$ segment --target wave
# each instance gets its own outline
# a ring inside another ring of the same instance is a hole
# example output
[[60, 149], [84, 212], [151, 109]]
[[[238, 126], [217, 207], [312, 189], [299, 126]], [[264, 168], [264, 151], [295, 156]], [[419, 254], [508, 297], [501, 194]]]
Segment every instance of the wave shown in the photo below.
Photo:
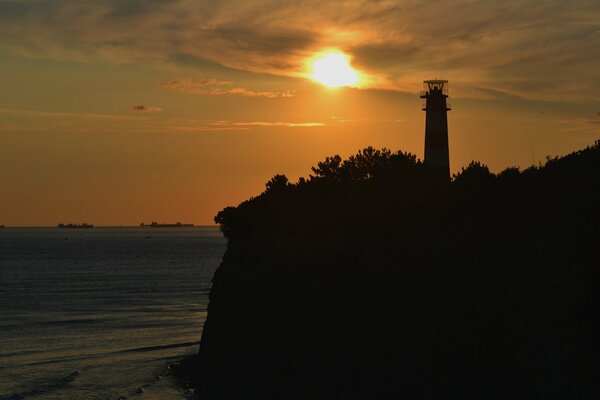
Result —
[[106, 322], [106, 320], [97, 318], [88, 318], [84, 319], [71, 319], [49, 320], [34, 321], [26, 320], [16, 322], [8, 323], [4, 323], [0, 324], [0, 328], [5, 329], [21, 329], [25, 327], [48, 326], [68, 326], [85, 325], [96, 324]]
[[0, 400], [22, 400], [31, 397], [36, 396], [60, 389], [66, 386], [80, 375], [79, 371], [75, 371], [68, 375], [69, 376], [59, 378], [47, 384], [38, 387], [31, 390], [20, 393], [15, 393], [11, 395], [7, 396], [0, 396]]
[[[148, 346], [133, 348], [102, 353], [98, 353], [78, 356], [64, 357], [19, 364], [13, 364], [13, 366], [33, 366], [51, 364], [71, 361], [75, 361], [100, 358], [122, 354], [150, 352], [155, 351], [178, 348], [185, 347], [189, 347], [200, 344], [200, 341], [187, 341], [189, 342], [184, 342], [160, 345]], [[9, 367], [4, 367], [0, 366], [0, 370]], [[4, 400], [1, 397], [0, 400]]]
[[[133, 312], [128, 312], [130, 315], [128, 320], [124, 321], [115, 316], [116, 312], [112, 315], [108, 315], [94, 318], [69, 318], [53, 320], [25, 320], [10, 322], [0, 322], [0, 329], [5, 331], [12, 330], [21, 330], [25, 328], [42, 327], [52, 327], [56, 326], [61, 327], [85, 328], [91, 325], [101, 326], [105, 327], [114, 326], [120, 329], [141, 327], [148, 328], [164, 326], [166, 320], [170, 326], [178, 325], [178, 321], [189, 320], [191, 314], [202, 316], [206, 317], [206, 306], [197, 310], [178, 311], [160, 310], [163, 315], [156, 313], [154, 320], [138, 315]], [[124, 312], [119, 313], [124, 315]]]
[[172, 344], [160, 345], [142, 347], [123, 350], [112, 353], [113, 354], [125, 353], [138, 352], [143, 352], [160, 350], [176, 348], [183, 347], [189, 347], [200, 344], [200, 341], [188, 341], [190, 342], [185, 342]]

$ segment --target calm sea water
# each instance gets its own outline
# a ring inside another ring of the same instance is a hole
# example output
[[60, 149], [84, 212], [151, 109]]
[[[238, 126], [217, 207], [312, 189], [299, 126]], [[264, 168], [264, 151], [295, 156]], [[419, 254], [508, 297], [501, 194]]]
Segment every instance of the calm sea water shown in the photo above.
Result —
[[185, 394], [168, 373], [168, 364], [198, 350], [198, 345], [205, 316], [212, 276], [222, 257], [227, 243], [216, 228], [148, 228], [40, 229], [0, 228], [0, 399], [118, 399], [122, 397], [165, 400], [185, 398]]

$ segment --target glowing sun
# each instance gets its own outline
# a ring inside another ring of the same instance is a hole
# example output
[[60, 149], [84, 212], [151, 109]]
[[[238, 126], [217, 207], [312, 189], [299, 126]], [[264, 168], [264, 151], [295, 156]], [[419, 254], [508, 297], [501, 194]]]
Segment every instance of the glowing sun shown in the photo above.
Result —
[[319, 83], [332, 88], [346, 86], [353, 86], [357, 84], [359, 80], [359, 73], [351, 67], [349, 59], [345, 54], [338, 52], [327, 52], [317, 55], [314, 59], [311, 68], [310, 78]]

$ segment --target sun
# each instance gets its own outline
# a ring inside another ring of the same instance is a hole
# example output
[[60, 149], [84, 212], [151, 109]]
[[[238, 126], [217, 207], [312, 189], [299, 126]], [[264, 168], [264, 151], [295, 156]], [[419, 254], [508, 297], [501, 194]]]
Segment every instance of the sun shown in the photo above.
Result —
[[318, 55], [313, 60], [311, 68], [310, 78], [319, 83], [331, 88], [347, 86], [355, 86], [359, 80], [359, 73], [351, 67], [349, 57], [341, 52], [326, 52]]

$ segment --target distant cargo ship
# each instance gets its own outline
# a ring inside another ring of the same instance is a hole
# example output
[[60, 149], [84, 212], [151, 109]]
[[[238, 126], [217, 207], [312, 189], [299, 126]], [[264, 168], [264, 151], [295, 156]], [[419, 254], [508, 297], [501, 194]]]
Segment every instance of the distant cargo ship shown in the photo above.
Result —
[[66, 224], [60, 223], [59, 225], [58, 223], [58, 228], [78, 229], [89, 228], [93, 228], [94, 226], [95, 225], [85, 223], [79, 224], [70, 224], [72, 223]]
[[149, 227], [162, 228], [169, 228], [188, 227], [192, 227], [195, 225], [193, 224], [189, 224], [178, 222], [177, 222], [173, 224], [152, 222], [151, 224], [147, 225], [142, 222], [139, 226], [145, 227], [145, 226]]

